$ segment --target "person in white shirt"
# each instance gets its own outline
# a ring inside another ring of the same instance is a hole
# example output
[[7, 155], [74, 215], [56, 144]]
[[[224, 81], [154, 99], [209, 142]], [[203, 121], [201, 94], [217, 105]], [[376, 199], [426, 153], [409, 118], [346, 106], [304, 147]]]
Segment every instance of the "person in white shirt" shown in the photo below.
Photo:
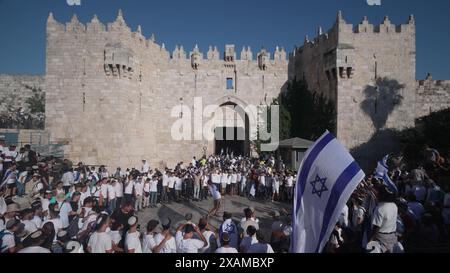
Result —
[[141, 173], [145, 173], [144, 174], [149, 172], [150, 168], [150, 166], [147, 162], [146, 160], [142, 160], [142, 162]]
[[221, 247], [220, 247], [217, 249], [216, 249], [215, 253], [223, 254], [230, 253], [238, 253], [237, 249], [229, 245], [230, 242], [230, 238], [229, 234], [225, 232], [225, 233], [222, 234], [221, 243]]
[[272, 175], [272, 202], [273, 202], [280, 199], [279, 195], [280, 181], [279, 176], [277, 175]]
[[2, 232], [4, 233], [1, 242], [0, 249], [0, 253], [15, 253], [17, 250], [14, 233], [18, 230], [20, 223], [20, 221], [14, 218], [7, 221], [5, 226], [5, 230]]
[[63, 183], [63, 187], [65, 191], [66, 195], [68, 193], [70, 188], [74, 183], [74, 176], [72, 170], [69, 170], [65, 172], [62, 177], [61, 180]]
[[338, 220], [342, 228], [344, 228], [348, 227], [349, 223], [349, 209], [347, 205], [345, 205], [340, 215]]
[[41, 246], [44, 243], [45, 239], [43, 232], [40, 230], [36, 230], [35, 232], [31, 233], [27, 239], [30, 240], [30, 245], [18, 251], [18, 253], [31, 254], [45, 254], [50, 253], [52, 252], [48, 249]]
[[118, 180], [116, 180], [116, 181], [113, 185], [115, 190], [116, 200], [116, 207], [119, 207], [122, 203], [122, 199], [124, 195], [123, 184], [122, 179]]
[[211, 215], [218, 216], [217, 214], [221, 206], [221, 198], [222, 198], [221, 194], [218, 189], [216, 184], [213, 184], [210, 180], [209, 183], [208, 188], [210, 193], [213, 198], [214, 204], [213, 208], [210, 210], [208, 215]]
[[204, 247], [198, 250], [199, 253], [214, 253], [217, 248], [217, 231], [213, 231], [209, 229], [213, 228], [209, 225], [207, 218], [201, 218], [199, 222], [198, 226], [201, 232], [205, 238], [207, 242], [207, 246]]
[[293, 199], [293, 192], [294, 178], [293, 176], [289, 174], [286, 178], [285, 183], [286, 193], [288, 201], [292, 201]]
[[42, 227], [44, 227], [46, 223], [51, 222], [53, 225], [55, 233], [54, 240], [54, 242], [57, 242], [57, 233], [62, 230], [63, 230], [63, 224], [60, 218], [59, 217], [59, 213], [58, 209], [59, 209], [57, 204], [50, 204], [49, 207], [49, 219], [45, 220], [43, 223]]
[[220, 179], [220, 186], [219, 190], [221, 194], [224, 194], [225, 193], [228, 181], [228, 175], [225, 170], [222, 174], [221, 172]]
[[134, 187], [135, 206], [135, 210], [139, 212], [142, 208], [143, 196], [143, 188], [144, 186], [140, 178], [135, 182]]
[[144, 191], [143, 198], [143, 205], [142, 205], [144, 209], [148, 207], [149, 206], [150, 194], [150, 178], [146, 178], [145, 183], [144, 181], [143, 193]]
[[128, 253], [142, 253], [142, 248], [140, 240], [140, 235], [138, 231], [137, 232], [138, 218], [135, 216], [129, 217], [128, 224], [130, 227], [127, 233], [126, 232], [125, 243], [125, 251]]
[[26, 209], [21, 212], [22, 221], [21, 221], [24, 225], [25, 230], [27, 230], [29, 234], [30, 234], [38, 230], [38, 227], [32, 220], [34, 216], [34, 213], [32, 209]]
[[265, 240], [264, 235], [260, 229], [256, 234], [256, 238], [258, 242], [250, 245], [248, 248], [247, 253], [274, 253], [273, 249], [270, 244], [266, 243], [265, 244]]
[[91, 253], [113, 253], [112, 243], [112, 239], [110, 235], [106, 231], [109, 225], [110, 221], [109, 216], [104, 214], [100, 214], [97, 219], [96, 226], [96, 230], [90, 237], [88, 243], [87, 251]]
[[117, 180], [113, 179], [109, 182], [111, 183], [106, 184], [107, 186], [107, 198], [109, 210], [110, 211], [108, 212], [112, 214], [115, 210], [117, 205], [116, 192], [115, 185], [118, 183]]
[[129, 175], [124, 184], [124, 197], [125, 201], [129, 202], [133, 202], [133, 194], [135, 181], [131, 175]]
[[169, 172], [168, 177], [168, 190], [169, 194], [168, 195], [169, 203], [174, 200], [175, 200], [175, 188], [174, 190], [175, 183], [175, 179], [174, 174]]
[[398, 209], [395, 203], [395, 194], [389, 191], [386, 187], [382, 187], [378, 193], [378, 200], [379, 202], [373, 217], [372, 226], [372, 232], [371, 241], [376, 241], [380, 243], [382, 252], [384, 253], [387, 252], [392, 253], [394, 247], [397, 242], [397, 233], [396, 235], [397, 225]]
[[182, 185], [182, 181], [181, 174], [179, 174], [175, 176], [174, 188], [175, 192], [175, 201], [179, 201], [181, 197]]
[[353, 206], [353, 210], [351, 222], [351, 227], [353, 230], [358, 232], [361, 231], [362, 227], [363, 226], [361, 226], [364, 220], [365, 216], [365, 210], [363, 206], [363, 200], [359, 199], [355, 199], [354, 202]]
[[169, 177], [166, 170], [166, 172], [163, 173], [162, 182], [161, 202], [168, 202], [168, 191]]
[[151, 180], [149, 186], [150, 184], [149, 191], [150, 197], [149, 199], [150, 207], [155, 208], [157, 207], [157, 203], [158, 185], [158, 181], [155, 175]]
[[[199, 253], [197, 252], [208, 244], [205, 238], [198, 227], [190, 224], [183, 224], [177, 229], [176, 238], [178, 253]], [[201, 239], [193, 239], [194, 233]]]
[[155, 240], [155, 242], [158, 246], [158, 249], [154, 248], [154, 253], [177, 253], [176, 241], [175, 239], [170, 232], [171, 223], [171, 219], [166, 218], [164, 219], [163, 219], [161, 224], [162, 228], [163, 229], [161, 233], [159, 233], [154, 236]]

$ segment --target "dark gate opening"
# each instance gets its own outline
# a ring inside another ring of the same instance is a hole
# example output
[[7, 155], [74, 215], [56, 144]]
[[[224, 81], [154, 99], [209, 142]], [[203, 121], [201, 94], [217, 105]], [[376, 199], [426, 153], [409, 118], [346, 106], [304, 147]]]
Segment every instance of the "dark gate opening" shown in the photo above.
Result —
[[215, 154], [220, 155], [229, 155], [233, 154], [235, 156], [241, 155], [244, 156], [246, 155], [246, 138], [245, 129], [240, 127], [219, 127], [215, 129]]

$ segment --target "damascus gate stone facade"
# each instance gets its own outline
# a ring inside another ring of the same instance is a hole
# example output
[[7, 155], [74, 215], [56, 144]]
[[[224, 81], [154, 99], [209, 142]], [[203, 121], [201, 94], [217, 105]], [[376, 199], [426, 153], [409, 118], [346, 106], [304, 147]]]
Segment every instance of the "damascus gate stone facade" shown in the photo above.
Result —
[[[305, 80], [311, 90], [325, 94], [336, 106], [337, 137], [350, 149], [360, 146], [370, 140], [377, 131], [388, 129], [401, 129], [413, 126], [416, 118], [450, 107], [450, 81], [435, 81], [430, 74], [425, 80], [416, 81], [416, 42], [415, 21], [412, 15], [404, 25], [393, 25], [387, 16], [380, 25], [372, 25], [365, 16], [357, 26], [347, 23], [340, 11], [333, 26], [325, 33], [320, 27], [315, 38], [305, 38], [304, 44], [287, 54], [282, 46], [270, 53], [264, 49], [253, 51], [247, 46], [241, 50], [227, 44], [222, 52], [215, 46], [210, 46], [204, 53], [196, 44], [189, 49], [179, 46], [170, 52], [163, 43], [157, 43], [153, 36], [149, 39], [143, 36], [140, 25], [134, 32], [128, 27], [121, 10], [115, 21], [105, 25], [95, 16], [86, 24], [80, 23], [75, 15], [67, 24], [60, 23], [50, 14], [47, 21], [46, 70], [45, 79], [39, 78], [35, 84], [45, 89], [46, 117], [45, 131], [53, 142], [64, 144], [64, 155], [74, 161], [82, 161], [87, 164], [105, 164], [112, 168], [119, 166], [138, 166], [143, 158], [156, 167], [170, 166], [182, 160], [188, 163], [193, 156], [218, 153], [229, 144], [219, 140], [220, 129], [227, 127], [229, 121], [236, 123], [234, 133], [244, 135], [242, 141], [233, 143], [234, 151], [248, 155], [254, 151], [250, 139], [255, 138], [255, 113], [247, 111], [248, 107], [268, 104], [287, 88], [288, 82], [295, 79]], [[192, 140], [174, 139], [171, 132], [176, 121], [197, 119], [203, 114], [194, 111], [194, 106], [199, 104], [203, 106], [216, 105], [221, 109], [227, 109], [225, 116], [213, 119], [212, 127], [216, 129], [216, 140], [203, 140], [194, 134], [210, 121], [204, 117], [199, 125], [192, 122], [191, 131], [184, 131]], [[15, 82], [10, 76], [2, 76], [0, 80]], [[0, 86], [14, 86], [7, 83]]]

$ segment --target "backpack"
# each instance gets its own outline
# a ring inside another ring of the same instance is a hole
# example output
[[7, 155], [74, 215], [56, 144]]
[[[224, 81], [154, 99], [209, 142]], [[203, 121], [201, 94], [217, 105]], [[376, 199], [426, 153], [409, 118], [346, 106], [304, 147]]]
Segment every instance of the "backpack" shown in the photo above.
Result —
[[13, 235], [10, 232], [5, 229], [5, 230], [0, 231], [0, 253], [3, 253], [5, 249], [4, 250], [3, 244], [3, 240], [4, 236], [9, 235]]
[[67, 233], [69, 238], [73, 238], [74, 237], [78, 234], [80, 229], [79, 228], [79, 224], [78, 226], [79, 220], [79, 216], [75, 216], [70, 223], [67, 229]]

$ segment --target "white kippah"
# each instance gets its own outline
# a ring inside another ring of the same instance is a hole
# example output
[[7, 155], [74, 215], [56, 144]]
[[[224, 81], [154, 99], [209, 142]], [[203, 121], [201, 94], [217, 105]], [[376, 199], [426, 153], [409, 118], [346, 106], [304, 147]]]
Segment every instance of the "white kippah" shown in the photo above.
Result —
[[132, 226], [136, 224], [137, 222], [137, 218], [135, 216], [131, 216], [133, 217], [130, 217], [128, 221], [128, 225]]

